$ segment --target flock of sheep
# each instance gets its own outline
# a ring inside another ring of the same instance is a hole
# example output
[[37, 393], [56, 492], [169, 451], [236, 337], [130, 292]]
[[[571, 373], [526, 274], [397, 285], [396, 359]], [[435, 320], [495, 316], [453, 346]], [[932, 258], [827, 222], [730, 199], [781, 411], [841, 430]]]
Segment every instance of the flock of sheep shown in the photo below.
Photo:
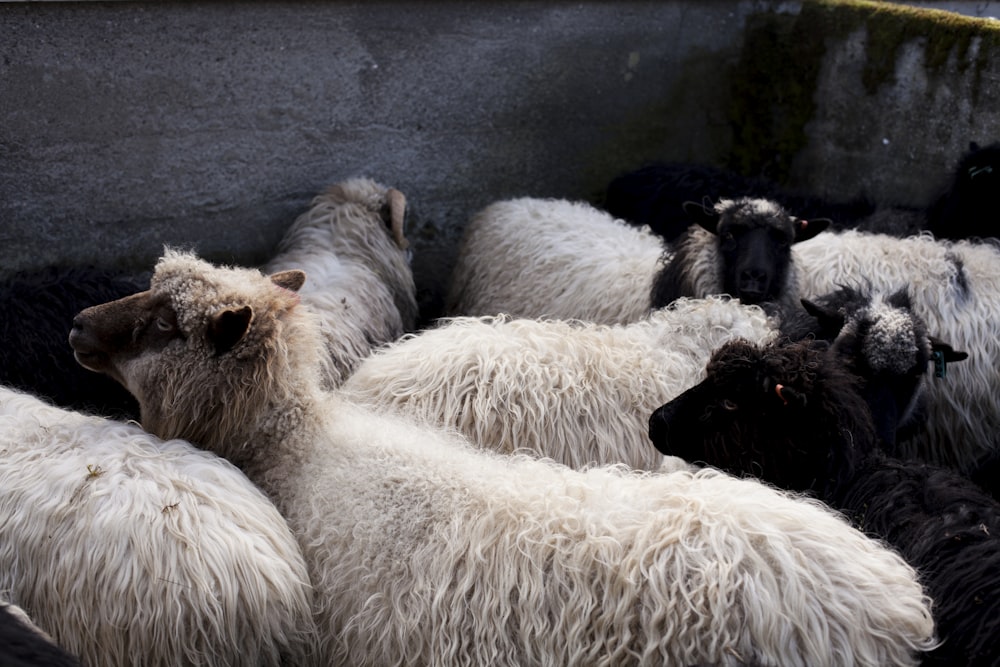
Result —
[[[641, 170], [611, 185], [606, 211], [581, 202], [526, 198], [497, 202], [479, 212], [466, 229], [447, 300], [449, 316], [420, 332], [404, 228], [404, 194], [365, 178], [349, 179], [322, 192], [288, 231], [272, 260], [260, 269], [215, 266], [188, 252], [167, 249], [147, 280], [97, 280], [89, 296], [75, 273], [63, 288], [30, 276], [10, 281], [0, 299], [31, 352], [34, 376], [6, 355], [0, 392], [0, 600], [0, 659], [47, 654], [47, 664], [126, 665], [995, 665], [1000, 659], [1000, 485], [991, 477], [1000, 449], [1000, 340], [1000, 248], [987, 238], [943, 239], [947, 214], [972, 218], [984, 189], [965, 181], [993, 173], [994, 147], [973, 147], [945, 195], [927, 211], [866, 211], [853, 221], [842, 207], [828, 206], [832, 223], [770, 186], [693, 166], [682, 190], [677, 165]], [[861, 231], [868, 216], [910, 220], [938, 233], [902, 237]], [[55, 395], [70, 353], [95, 383], [83, 396]], [[641, 217], [674, 215], [670, 232]], [[50, 341], [39, 312], [63, 329]], [[971, 226], [962, 233], [991, 237], [993, 228]]]

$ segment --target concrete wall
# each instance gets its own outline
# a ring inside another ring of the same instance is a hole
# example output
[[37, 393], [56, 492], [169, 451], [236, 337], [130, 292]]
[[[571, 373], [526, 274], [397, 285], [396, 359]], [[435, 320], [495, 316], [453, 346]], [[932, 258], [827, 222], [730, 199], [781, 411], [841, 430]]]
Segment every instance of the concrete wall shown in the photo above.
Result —
[[[0, 3], [0, 273], [54, 263], [96, 263], [148, 268], [165, 244], [193, 247], [213, 260], [252, 263], [264, 261], [288, 224], [323, 186], [354, 175], [369, 175], [406, 193], [413, 208], [414, 266], [425, 316], [435, 316], [464, 222], [480, 207], [499, 198], [526, 195], [597, 199], [611, 177], [653, 159], [679, 159], [735, 166], [842, 199], [863, 192], [881, 200], [923, 204], [971, 140], [996, 140], [1000, 113], [995, 21], [896, 7], [889, 3], [687, 2], [597, 2], [410, 2]], [[990, 10], [987, 2], [946, 3], [969, 14]]]

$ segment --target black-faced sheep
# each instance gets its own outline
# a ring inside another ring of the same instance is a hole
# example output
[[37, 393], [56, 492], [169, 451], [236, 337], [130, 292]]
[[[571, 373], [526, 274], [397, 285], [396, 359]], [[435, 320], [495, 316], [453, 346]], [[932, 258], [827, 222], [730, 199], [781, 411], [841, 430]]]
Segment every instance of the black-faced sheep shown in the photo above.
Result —
[[927, 369], [933, 365], [937, 377], [945, 376], [950, 363], [965, 360], [969, 354], [954, 349], [948, 344], [929, 334], [924, 321], [913, 313], [908, 291], [904, 288], [888, 295], [867, 288], [844, 287], [813, 300], [802, 299], [804, 310], [783, 319], [780, 324], [781, 334], [795, 341], [810, 337], [834, 342], [834, 353], [839, 355], [849, 370], [865, 379], [861, 392], [870, 406], [878, 437], [888, 451], [894, 451], [898, 433], [922, 427], [926, 409], [926, 389], [930, 379]]
[[265, 272], [272, 273], [295, 267], [308, 272], [311, 281], [299, 292], [303, 301], [320, 316], [328, 354], [325, 370], [328, 386], [335, 387], [348, 377], [356, 364], [378, 346], [392, 341], [415, 327], [417, 308], [414, 281], [407, 254], [408, 243], [403, 234], [407, 200], [401, 192], [366, 178], [353, 178], [331, 186], [313, 199], [309, 210], [302, 214], [285, 233], [275, 256], [264, 267]]
[[478, 316], [504, 314], [519, 318], [575, 319], [607, 324], [627, 323], [639, 320], [649, 312], [649, 290], [661, 261], [663, 243], [647, 229], [635, 228], [587, 204], [553, 199], [524, 198], [495, 202], [476, 214], [465, 229], [451, 276], [445, 311], [450, 316]]
[[123, 387], [106, 376], [86, 370], [76, 363], [66, 341], [74, 315], [84, 308], [131, 294], [148, 287], [149, 273], [131, 273], [96, 267], [52, 267], [34, 271], [23, 271], [12, 275], [0, 282], [0, 378], [0, 384], [19, 388], [44, 397], [60, 406], [118, 418], [138, 418], [138, 403]]
[[[704, 463], [737, 475], [748, 474], [789, 490], [811, 491], [851, 517], [860, 528], [886, 540], [918, 569], [932, 598], [941, 645], [925, 657], [924, 665], [996, 665], [1000, 659], [1000, 530], [1000, 505], [955, 471], [886, 457], [881, 451], [867, 403], [860, 390], [865, 381], [843, 366], [843, 355], [815, 341], [758, 346], [742, 340], [724, 345], [711, 359], [706, 380], [657, 410], [650, 419], [650, 438], [661, 452]], [[922, 355], [905, 349], [899, 359], [882, 347], [876, 353], [900, 371]]]
[[85, 664], [105, 667], [202, 665], [206, 667], [248, 665], [321, 664], [311, 603], [312, 593], [302, 553], [286, 523], [268, 499], [230, 463], [181, 441], [164, 442], [133, 425], [63, 410], [16, 391], [0, 387], [0, 592], [31, 615], [34, 622]]
[[956, 239], [998, 237], [1000, 230], [998, 219], [1000, 212], [996, 198], [1000, 185], [1000, 142], [984, 146], [970, 141], [969, 150], [959, 161], [948, 187], [927, 210], [927, 228], [937, 239]]
[[35, 625], [24, 611], [15, 605], [0, 602], [0, 665], [7, 667], [80, 667], [80, 662], [73, 656], [59, 646], [50, 636]]
[[816, 218], [830, 218], [832, 227], [839, 227], [868, 216], [876, 210], [874, 204], [863, 198], [843, 203], [831, 203], [817, 197], [790, 192], [765, 179], [747, 177], [730, 170], [708, 165], [676, 162], [660, 162], [647, 165], [634, 171], [623, 174], [611, 181], [605, 195], [604, 208], [612, 215], [638, 225], [645, 225], [670, 244], [674, 242], [696, 221], [683, 209], [687, 203], [746, 197], [769, 199], [781, 205], [784, 209], [809, 220]]
[[1000, 384], [1000, 337], [996, 334], [1000, 313], [1000, 249], [988, 243], [936, 241], [927, 235], [903, 238], [847, 231], [822, 235], [793, 247], [802, 297], [811, 298], [826, 294], [845, 284], [867, 283], [873, 291], [892, 292], [905, 285], [910, 295], [913, 313], [925, 322], [928, 330], [957, 349], [968, 351], [971, 358], [949, 370], [949, 383], [930, 383], [925, 399], [925, 420], [922, 428], [897, 442], [897, 453], [905, 458], [918, 458], [970, 473], [979, 461], [1000, 450], [1000, 392], [994, 391]]
[[777, 313], [798, 309], [799, 303], [796, 268], [792, 259], [791, 248], [793, 244], [812, 238], [828, 226], [828, 219], [808, 221], [790, 215], [777, 203], [763, 199], [740, 198], [734, 200], [724, 199], [710, 207], [690, 203], [686, 208], [698, 223], [685, 232], [675, 245], [673, 251], [654, 280], [650, 299], [652, 309], [667, 306], [680, 296], [702, 297], [714, 294], [727, 294], [747, 304], [760, 305]]
[[321, 627], [345, 664], [677, 664], [758, 665], [915, 664], [915, 651], [929, 647], [933, 630], [922, 591], [904, 561], [818, 505], [710, 471], [642, 474], [615, 467], [575, 471], [550, 461], [484, 452], [453, 435], [367, 410], [321, 389], [317, 360], [324, 353], [316, 321], [291, 292], [305, 277], [292, 271], [269, 277], [247, 270], [216, 268], [189, 255], [168, 252], [156, 267], [150, 291], [84, 311], [76, 319], [71, 339], [80, 362], [118, 378], [138, 396], [145, 428], [166, 437], [183, 436], [232, 459], [271, 495], [300, 537], [316, 589]]
[[426, 422], [457, 429], [478, 446], [508, 453], [523, 452], [550, 457], [573, 468], [618, 463], [645, 470], [659, 469], [664, 459], [647, 444], [646, 423], [652, 410], [701, 379], [710, 351], [736, 336], [764, 342], [777, 333], [761, 309], [719, 296], [705, 299], [680, 299], [672, 308], [656, 311], [637, 323], [614, 326], [565, 321], [498, 318], [456, 318], [380, 350], [361, 363], [342, 388], [352, 399], [395, 410]]

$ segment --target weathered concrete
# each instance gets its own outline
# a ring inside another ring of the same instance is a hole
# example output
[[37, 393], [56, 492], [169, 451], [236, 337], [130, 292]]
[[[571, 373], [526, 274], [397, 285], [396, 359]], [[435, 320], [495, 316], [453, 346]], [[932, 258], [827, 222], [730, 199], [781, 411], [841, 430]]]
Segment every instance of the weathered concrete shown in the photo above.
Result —
[[[323, 186], [353, 175], [367, 174], [406, 192], [414, 209], [415, 270], [426, 315], [435, 314], [464, 222], [490, 200], [523, 195], [596, 199], [612, 176], [656, 158], [748, 165], [837, 198], [865, 191], [880, 200], [922, 203], [971, 140], [993, 141], [999, 116], [994, 22], [969, 17], [961, 26], [977, 35], [967, 49], [958, 44], [944, 65], [926, 63], [924, 44], [943, 23], [934, 11], [906, 18], [917, 26], [890, 54], [889, 73], [872, 88], [862, 80], [874, 53], [866, 47], [872, 5], [828, 31], [816, 24], [824, 15], [793, 2], [422, 2], [0, 3], [0, 272], [60, 262], [148, 267], [165, 244], [195, 248], [211, 259], [255, 264], [266, 258], [288, 224]], [[805, 74], [790, 63], [769, 63], [744, 46], [803, 37], [818, 47]], [[783, 94], [792, 82], [805, 88], [796, 97]], [[957, 3], [974, 15], [985, 3]], [[756, 145], [749, 136], [771, 138], [773, 145]]]

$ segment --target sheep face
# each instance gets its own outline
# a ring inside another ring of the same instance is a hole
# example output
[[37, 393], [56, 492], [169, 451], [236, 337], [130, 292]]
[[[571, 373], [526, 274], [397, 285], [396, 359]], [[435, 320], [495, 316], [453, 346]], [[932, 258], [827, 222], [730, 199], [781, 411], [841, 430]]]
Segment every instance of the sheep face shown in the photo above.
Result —
[[159, 263], [148, 291], [82, 310], [75, 318], [69, 340], [79, 363], [92, 370], [105, 373], [122, 383], [139, 400], [143, 427], [162, 438], [182, 438], [210, 447], [217, 443], [205, 441], [213, 431], [230, 432], [251, 421], [249, 416], [272, 386], [282, 365], [290, 365], [282, 334], [293, 323], [298, 289], [305, 279], [301, 271], [286, 271], [266, 277], [256, 271], [244, 269], [218, 269], [190, 255], [169, 252]]
[[786, 285], [791, 265], [791, 244], [811, 238], [828, 226], [828, 220], [805, 221], [790, 215], [777, 203], [764, 199], [741, 198], [736, 200], [722, 199], [712, 208], [691, 203], [685, 204], [685, 211], [703, 228], [715, 235], [721, 260], [720, 272], [724, 292], [738, 297], [743, 303], [754, 304], [777, 301]]
[[867, 407], [858, 392], [857, 380], [830, 357], [826, 343], [810, 341], [758, 347], [742, 339], [722, 345], [713, 355], [707, 367], [707, 379], [656, 410], [649, 420], [649, 437], [660, 452], [716, 467], [731, 473], [755, 476], [784, 488], [822, 493], [830, 483], [839, 483], [841, 476], [852, 471], [862, 455], [874, 449], [874, 438]]
[[928, 369], [933, 358], [938, 369], [945, 364], [966, 359], [967, 353], [954, 351], [951, 346], [929, 335], [923, 320], [912, 311], [908, 292], [904, 289], [888, 295], [871, 293], [867, 290], [843, 288], [816, 301], [802, 300], [804, 308], [819, 321], [818, 335], [834, 342], [833, 351], [863, 382], [862, 394], [869, 406], [879, 438], [884, 446], [891, 448], [895, 443], [897, 430], [911, 421], [918, 410], [926, 386]]

